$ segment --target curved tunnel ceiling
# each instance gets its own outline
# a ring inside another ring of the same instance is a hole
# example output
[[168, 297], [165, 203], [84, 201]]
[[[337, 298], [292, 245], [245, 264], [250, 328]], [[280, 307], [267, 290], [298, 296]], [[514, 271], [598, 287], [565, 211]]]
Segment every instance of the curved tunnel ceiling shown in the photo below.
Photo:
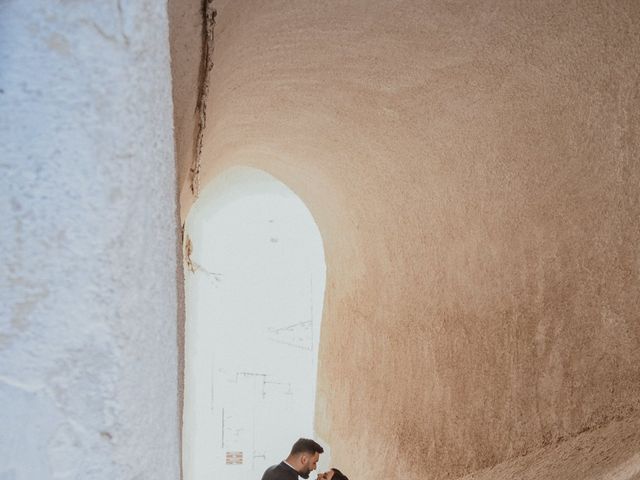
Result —
[[[318, 428], [330, 443], [337, 465], [356, 474], [437, 478], [460, 475], [512, 459], [621, 419], [634, 419], [640, 402], [640, 263], [636, 246], [640, 238], [639, 94], [640, 6], [635, 2], [561, 4], [486, 2], [367, 2], [218, 2], [200, 181], [204, 185], [224, 168], [239, 164], [264, 169], [283, 181], [307, 203], [326, 241], [327, 287], [319, 377]], [[172, 19], [177, 146], [181, 172], [183, 213], [191, 203], [187, 173], [192, 160], [192, 118], [198, 70], [187, 40], [200, 44], [202, 30], [195, 28], [199, 5], [173, 4]]]

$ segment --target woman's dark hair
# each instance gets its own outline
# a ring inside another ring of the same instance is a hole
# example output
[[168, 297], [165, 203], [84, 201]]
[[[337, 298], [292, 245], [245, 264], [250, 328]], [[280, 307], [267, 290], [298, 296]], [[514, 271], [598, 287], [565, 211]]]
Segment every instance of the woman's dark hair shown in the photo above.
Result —
[[332, 468], [330, 469], [334, 471], [334, 474], [332, 478], [332, 480], [349, 480], [347, 476], [342, 473], [341, 471], [336, 468]]

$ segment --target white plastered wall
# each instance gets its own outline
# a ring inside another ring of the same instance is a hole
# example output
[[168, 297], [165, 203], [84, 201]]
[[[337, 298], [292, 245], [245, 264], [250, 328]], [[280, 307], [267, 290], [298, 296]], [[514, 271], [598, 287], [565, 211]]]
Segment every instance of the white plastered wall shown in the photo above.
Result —
[[0, 480], [179, 478], [179, 433], [177, 399], [175, 174], [172, 123], [171, 87], [166, 3], [151, 0], [62, 2], [47, 0], [5, 0], [0, 2], [0, 202], [2, 222], [0, 260]]

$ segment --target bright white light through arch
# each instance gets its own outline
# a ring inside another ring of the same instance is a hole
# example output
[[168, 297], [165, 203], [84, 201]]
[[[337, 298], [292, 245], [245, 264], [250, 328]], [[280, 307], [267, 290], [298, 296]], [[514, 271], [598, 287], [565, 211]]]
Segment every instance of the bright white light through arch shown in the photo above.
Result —
[[185, 227], [186, 238], [191, 244], [185, 271], [186, 308], [185, 343], [185, 394], [183, 438], [183, 466], [186, 480], [220, 479], [227, 480], [258, 480], [265, 468], [282, 460], [295, 439], [301, 436], [312, 437], [318, 349], [326, 273], [321, 236], [313, 217], [300, 198], [282, 183], [263, 171], [246, 167], [234, 167], [223, 172], [204, 189], [189, 213]]

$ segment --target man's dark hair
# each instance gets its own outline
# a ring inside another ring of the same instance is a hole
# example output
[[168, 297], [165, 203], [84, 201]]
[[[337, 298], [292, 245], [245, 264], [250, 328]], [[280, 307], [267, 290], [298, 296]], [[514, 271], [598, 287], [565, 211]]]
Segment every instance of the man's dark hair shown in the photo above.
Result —
[[300, 453], [312, 453], [310, 454], [319, 453], [323, 453], [324, 451], [323, 447], [313, 440], [304, 438], [299, 438], [293, 445], [291, 450], [290, 455], [294, 455]]
[[334, 474], [332, 478], [332, 480], [349, 480], [347, 476], [342, 473], [341, 471], [336, 468], [331, 468], [332, 471], [333, 469]]

